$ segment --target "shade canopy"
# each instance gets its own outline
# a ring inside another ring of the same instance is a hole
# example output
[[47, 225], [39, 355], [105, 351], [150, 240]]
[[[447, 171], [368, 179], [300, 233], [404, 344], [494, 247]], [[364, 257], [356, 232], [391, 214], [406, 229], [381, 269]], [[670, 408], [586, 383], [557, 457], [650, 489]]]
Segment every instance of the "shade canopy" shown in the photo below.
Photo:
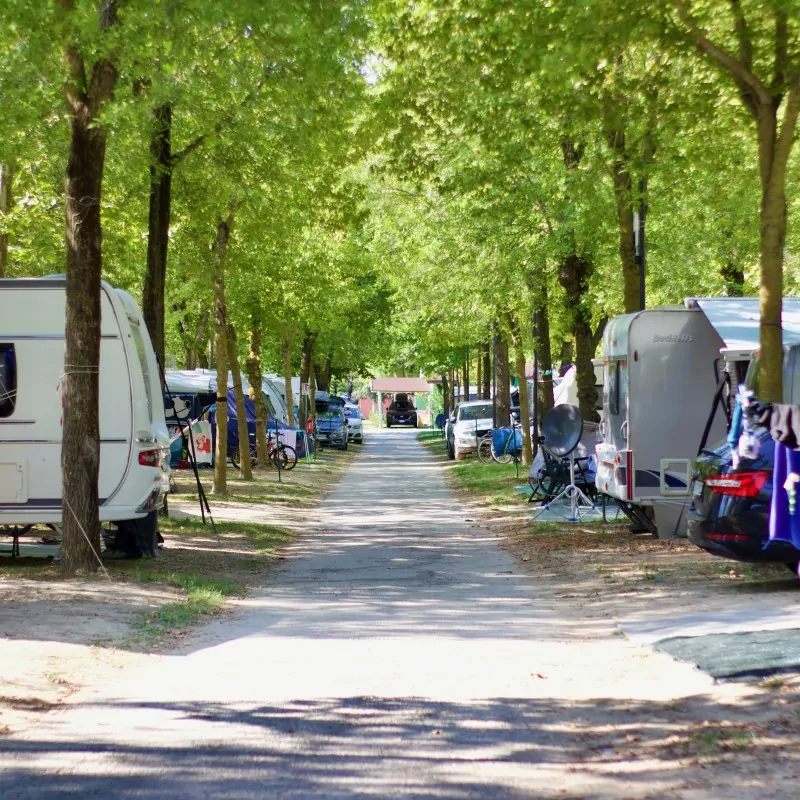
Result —
[[430, 392], [430, 384], [423, 378], [382, 377], [384, 378], [373, 378], [371, 382], [371, 390], [375, 393], [386, 393], [391, 394], [404, 393], [408, 394], [425, 393]]

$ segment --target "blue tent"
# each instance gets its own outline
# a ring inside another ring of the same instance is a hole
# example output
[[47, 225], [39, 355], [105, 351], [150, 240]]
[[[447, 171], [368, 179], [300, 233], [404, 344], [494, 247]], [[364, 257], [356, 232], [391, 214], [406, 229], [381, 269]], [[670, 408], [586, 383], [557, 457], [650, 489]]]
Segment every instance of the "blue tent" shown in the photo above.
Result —
[[[239, 446], [238, 420], [234, 389], [229, 389], [227, 396], [228, 430], [228, 453], [235, 452]], [[268, 418], [268, 430], [273, 431], [277, 428], [281, 430], [295, 430], [297, 439], [296, 449], [298, 456], [305, 456], [306, 452], [305, 447], [308, 440], [304, 432], [279, 421], [270, 414]], [[248, 431], [251, 441], [255, 442], [256, 428], [255, 404], [246, 394], [244, 399]], [[215, 446], [216, 434], [216, 416], [214, 406], [209, 410], [209, 419], [212, 424], [212, 436]]]

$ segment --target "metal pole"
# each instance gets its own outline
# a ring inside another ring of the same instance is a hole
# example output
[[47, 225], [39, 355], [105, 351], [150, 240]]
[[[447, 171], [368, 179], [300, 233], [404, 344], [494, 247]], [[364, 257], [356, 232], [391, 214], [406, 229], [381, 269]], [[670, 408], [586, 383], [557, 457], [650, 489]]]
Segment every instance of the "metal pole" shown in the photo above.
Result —
[[646, 309], [646, 276], [645, 231], [647, 207], [644, 201], [644, 196], [646, 188], [644, 178], [639, 183], [640, 202], [638, 211], [634, 216], [634, 232], [636, 251], [636, 260], [639, 271], [639, 306], [640, 310]]

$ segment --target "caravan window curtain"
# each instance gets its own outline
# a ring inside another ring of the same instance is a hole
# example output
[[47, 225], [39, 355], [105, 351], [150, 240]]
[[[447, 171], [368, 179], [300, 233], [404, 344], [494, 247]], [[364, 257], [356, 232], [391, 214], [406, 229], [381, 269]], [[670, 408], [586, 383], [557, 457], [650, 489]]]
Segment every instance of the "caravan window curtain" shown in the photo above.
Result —
[[0, 418], [9, 418], [15, 411], [17, 388], [17, 371], [15, 350], [13, 344], [0, 344]]

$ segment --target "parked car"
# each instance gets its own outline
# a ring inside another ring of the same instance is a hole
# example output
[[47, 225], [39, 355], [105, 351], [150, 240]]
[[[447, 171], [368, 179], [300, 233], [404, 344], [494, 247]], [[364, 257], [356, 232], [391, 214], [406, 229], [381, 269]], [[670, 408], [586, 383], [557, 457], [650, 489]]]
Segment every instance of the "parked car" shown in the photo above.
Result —
[[316, 422], [317, 430], [317, 440], [321, 446], [331, 446], [341, 450], [346, 450], [348, 445], [348, 427], [344, 411], [344, 401], [332, 397], [328, 399], [316, 401], [317, 418]]
[[464, 460], [469, 452], [477, 452], [479, 439], [493, 427], [493, 407], [492, 402], [483, 400], [461, 402], [455, 409], [446, 426], [446, 437], [448, 458], [458, 460]]
[[[768, 431], [763, 428], [757, 430], [761, 451], [756, 459], [741, 459], [738, 467], [734, 469], [731, 449], [726, 440], [703, 452], [694, 462], [693, 502], [688, 514], [688, 538], [695, 544], [713, 555], [745, 562], [771, 562], [784, 563], [796, 573], [800, 559], [800, 552], [786, 541], [769, 541], [769, 522], [772, 493], [772, 477], [774, 458], [774, 443]], [[800, 346], [785, 347], [783, 370], [783, 399], [785, 403], [800, 404]], [[745, 381], [758, 397], [758, 357], [751, 362]]]
[[363, 421], [358, 406], [353, 403], [345, 402], [344, 409], [344, 414], [346, 419], [348, 430], [348, 441], [356, 442], [362, 445], [364, 441], [363, 428]]
[[398, 393], [389, 407], [386, 414], [387, 427], [392, 427], [392, 425], [409, 425], [413, 427], [417, 427], [417, 413], [413, 404], [406, 393]]

